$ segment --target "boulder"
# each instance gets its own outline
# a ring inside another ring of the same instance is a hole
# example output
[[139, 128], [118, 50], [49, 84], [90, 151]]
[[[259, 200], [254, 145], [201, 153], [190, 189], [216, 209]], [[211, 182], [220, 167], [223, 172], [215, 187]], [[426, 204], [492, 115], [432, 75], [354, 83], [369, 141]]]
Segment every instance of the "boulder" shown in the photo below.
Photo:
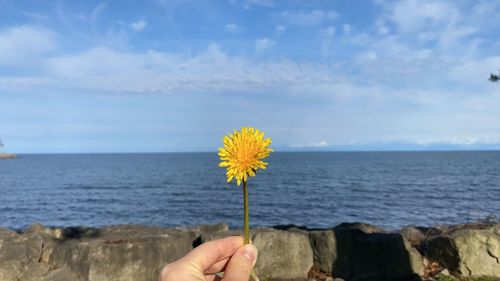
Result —
[[49, 258], [49, 262], [53, 267], [60, 268], [66, 268], [72, 271], [79, 279], [87, 281], [88, 279], [90, 268], [89, 254], [92, 242], [88, 241], [70, 240], [59, 242], [56, 246], [55, 246]]
[[[19, 281], [23, 273], [23, 266], [21, 262], [14, 260], [0, 260], [0, 280], [5, 281]], [[1, 248], [0, 251], [2, 250]]]
[[58, 239], [62, 239], [62, 232], [63, 232], [61, 228], [50, 228], [38, 223], [34, 223], [23, 233], [26, 234], [38, 234], [45, 235]]
[[[258, 259], [255, 267], [255, 271], [261, 280], [290, 280], [307, 278], [308, 273], [313, 265], [313, 252], [309, 242], [308, 235], [298, 232], [291, 232], [265, 228], [251, 230], [251, 239], [254, 245], [258, 248], [259, 252]], [[228, 231], [226, 232], [221, 232], [202, 234], [200, 242], [204, 242], [229, 236], [236, 235], [241, 235], [242, 231]]]
[[60, 268], [49, 271], [47, 274], [45, 274], [41, 279], [37, 279], [35, 280], [42, 281], [82, 281], [76, 274], [69, 269], [67, 268]]
[[18, 235], [18, 233], [12, 230], [5, 228], [1, 228], [0, 226], [0, 242], [4, 239], [12, 238]]
[[36, 276], [38, 277], [47, 273], [50, 267], [45, 263], [46, 253], [51, 251], [52, 243], [52, 238], [48, 236], [39, 234], [26, 234], [22, 235], [11, 233], [8, 235], [3, 235], [0, 239], [0, 280], [17, 280], [37, 280], [32, 278]]
[[193, 231], [197, 233], [201, 233], [220, 232], [227, 231], [229, 230], [229, 226], [227, 224], [223, 223], [216, 223], [218, 224], [200, 225], [192, 226], [187, 228], [188, 230]]
[[97, 230], [97, 233], [93, 233], [90, 237], [83, 237], [86, 238], [112, 238], [110, 239], [133, 237], [156, 236], [160, 236], [164, 234], [181, 233], [190, 231], [185, 228], [167, 228], [150, 226], [134, 225], [118, 225], [114, 226], [104, 227]]
[[337, 259], [337, 248], [335, 234], [333, 230], [315, 230], [310, 232], [309, 236], [311, 245], [314, 253], [314, 264], [323, 272], [328, 273], [332, 273], [333, 266]]
[[337, 277], [341, 277], [347, 280], [385, 280], [404, 278], [416, 278], [424, 272], [423, 259], [417, 250], [411, 246], [410, 242], [398, 233], [386, 233], [381, 229], [373, 225], [354, 223], [355, 224], [344, 223], [331, 230], [314, 230], [310, 232], [310, 240], [314, 253], [315, 266], [325, 273], [331, 273]]
[[174, 261], [183, 256], [192, 249], [193, 242], [197, 237], [195, 233], [190, 231], [172, 231], [172, 233], [162, 233], [157, 229], [149, 233], [146, 228], [135, 231], [131, 228], [125, 229], [116, 229], [104, 231], [102, 236], [90, 239], [68, 239], [58, 244], [54, 249], [50, 258], [49, 263], [55, 266], [68, 268], [83, 280], [94, 281], [104, 280], [108, 281], [157, 280], [160, 269], [166, 264]]
[[195, 232], [185, 229], [163, 228], [136, 226], [116, 226], [99, 229], [82, 227], [54, 228], [47, 227], [40, 224], [35, 224], [21, 234], [5, 230], [0, 231], [0, 280], [12, 281], [59, 280], [94, 281], [135, 280], [156, 280], [160, 269], [167, 263], [171, 262], [183, 256], [192, 249], [193, 243], [199, 235]]
[[51, 269], [49, 265], [45, 263], [41, 262], [37, 262], [39, 263], [31, 263], [24, 267], [23, 270], [20, 280], [25, 281], [38, 281], [45, 276], [49, 274]]
[[408, 226], [403, 228], [402, 228], [400, 232], [403, 237], [408, 241], [410, 242], [413, 247], [419, 248], [425, 239], [426, 238], [426, 234], [420, 229], [416, 227]]
[[342, 223], [337, 226], [333, 229], [345, 229], [358, 230], [366, 234], [379, 233], [385, 233], [385, 230], [377, 226], [365, 223]]
[[452, 275], [459, 276], [473, 277], [486, 276], [500, 276], [500, 225], [482, 229], [462, 229], [446, 234], [436, 236], [429, 239], [425, 242], [424, 247], [425, 254], [431, 259], [438, 262], [446, 268]]
[[375, 227], [370, 227], [366, 225], [352, 224], [344, 224], [335, 228], [334, 231], [336, 241], [337, 257], [333, 265], [333, 276], [348, 280], [419, 280], [419, 275], [423, 275], [424, 268], [423, 263], [423, 259], [417, 250], [411, 247], [410, 243], [400, 233], [387, 233], [381, 232]]
[[264, 279], [282, 278], [283, 279], [306, 278], [309, 271], [313, 264], [313, 252], [307, 235], [295, 232], [288, 232], [276, 230], [269, 230], [267, 231], [258, 231], [252, 237], [253, 243], [259, 250], [259, 257], [256, 266], [256, 273]]

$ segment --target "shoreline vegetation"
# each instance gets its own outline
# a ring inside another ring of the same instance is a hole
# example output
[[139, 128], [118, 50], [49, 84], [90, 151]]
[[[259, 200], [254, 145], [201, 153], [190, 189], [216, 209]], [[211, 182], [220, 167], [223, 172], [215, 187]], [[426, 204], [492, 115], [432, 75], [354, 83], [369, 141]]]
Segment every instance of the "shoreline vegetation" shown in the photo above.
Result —
[[17, 158], [17, 155], [3, 152], [2, 150], [4, 146], [4, 145], [1, 139], [0, 140], [0, 159], [12, 159]]
[[[433, 280], [450, 281], [489, 281], [500, 280], [500, 221], [489, 220], [474, 223], [426, 227], [405, 227], [397, 231], [388, 231], [373, 225], [361, 223], [344, 223], [328, 229], [313, 229], [292, 225], [251, 229], [251, 239], [259, 250], [259, 256], [255, 270], [261, 280], [290, 281], [392, 281], [401, 280], [429, 281]], [[228, 224], [219, 224], [182, 227], [161, 227], [134, 225], [122, 225], [98, 227], [51, 227], [35, 224], [24, 230], [0, 229], [0, 280], [10, 281], [19, 280], [132, 281], [156, 280], [159, 270], [166, 264], [183, 256], [193, 248], [204, 242], [242, 233], [242, 229], [229, 229]]]
[[9, 153], [0, 153], [0, 159], [14, 159], [19, 157], [15, 154]]

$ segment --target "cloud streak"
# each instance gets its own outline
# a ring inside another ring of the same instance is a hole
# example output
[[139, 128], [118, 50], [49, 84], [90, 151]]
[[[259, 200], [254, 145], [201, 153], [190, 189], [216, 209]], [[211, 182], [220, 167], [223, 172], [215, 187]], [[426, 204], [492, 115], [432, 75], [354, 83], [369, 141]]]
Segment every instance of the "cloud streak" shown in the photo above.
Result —
[[[45, 60], [44, 71], [37, 76], [21, 77], [0, 77], [3, 82], [0, 87], [11, 89], [15, 86], [22, 86], [20, 89], [44, 86], [45, 90], [56, 89], [115, 92], [135, 92], [139, 93], [152, 92], [164, 93], [218, 91], [228, 91], [233, 90], [244, 91], [270, 88], [287, 87], [291, 85], [312, 84], [331, 84], [336, 83], [337, 79], [326, 66], [303, 64], [298, 64], [290, 60], [268, 61], [259, 61], [237, 56], [230, 56], [221, 50], [218, 45], [212, 44], [203, 52], [191, 57], [179, 54], [153, 51], [148, 51], [143, 53], [123, 52], [104, 47], [93, 48], [84, 52], [66, 55], [55, 56]], [[274, 44], [264, 40], [263, 46], [258, 46], [260, 53]]]
[[17, 67], [25, 67], [36, 63], [41, 60], [48, 54], [58, 48], [57, 40], [55, 33], [43, 27], [26, 25], [23, 25], [0, 30], [0, 66]]
[[137, 21], [130, 23], [130, 27], [135, 31], [138, 32], [142, 31], [147, 25], [147, 22], [143, 20], [138, 20], [140, 21]]
[[269, 49], [275, 45], [276, 43], [275, 41], [267, 38], [260, 38], [262, 39], [257, 39], [255, 42], [255, 51], [257, 54], [261, 54], [265, 51]]
[[292, 148], [326, 148], [330, 146], [327, 141], [320, 141], [320, 142], [304, 144], [293, 144], [289, 146]]
[[313, 10], [309, 11], [299, 10], [286, 10], [281, 13], [281, 15], [289, 24], [294, 25], [300, 25], [304, 26], [311, 25], [317, 25], [322, 23], [326, 21], [335, 20], [338, 16], [338, 12], [331, 10]]
[[243, 28], [236, 24], [230, 23], [225, 25], [225, 30], [230, 33], [236, 33], [234, 34], [241, 33], [243, 30]]

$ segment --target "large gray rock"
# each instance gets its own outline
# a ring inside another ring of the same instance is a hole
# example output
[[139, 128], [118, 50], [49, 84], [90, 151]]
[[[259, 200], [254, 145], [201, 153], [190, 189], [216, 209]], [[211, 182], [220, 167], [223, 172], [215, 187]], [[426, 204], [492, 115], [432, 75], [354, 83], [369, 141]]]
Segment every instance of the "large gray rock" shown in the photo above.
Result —
[[402, 278], [418, 278], [418, 275], [423, 275], [423, 260], [417, 250], [412, 247], [408, 240], [399, 234], [395, 233], [385, 233], [381, 228], [366, 224], [342, 224], [332, 230], [315, 230], [310, 232], [310, 239], [314, 254], [314, 258], [315, 266], [323, 272], [332, 274], [337, 277], [341, 277], [347, 280], [394, 280]]
[[35, 279], [33, 280], [42, 281], [81, 281], [81, 279], [73, 272], [70, 269], [66, 268], [58, 268], [56, 269], [50, 270], [47, 274], [43, 275], [40, 279]]
[[400, 232], [403, 237], [408, 241], [409, 241], [412, 246], [417, 248], [421, 246], [426, 237], [426, 235], [423, 230], [416, 227], [408, 226], [403, 228], [402, 228]]
[[22, 275], [23, 270], [23, 266], [22, 263], [14, 260], [0, 260], [0, 280], [5, 281], [18, 281]]
[[51, 269], [46, 262], [46, 253], [50, 251], [53, 244], [52, 238], [48, 236], [34, 233], [30, 234], [20, 235], [16, 233], [10, 233], [7, 235], [2, 235], [0, 238], [0, 280], [7, 281], [13, 280], [17, 281], [21, 280], [25, 281], [38, 280], [33, 278], [36, 276], [41, 276], [46, 274]]
[[38, 224], [34, 224], [23, 234], [4, 230], [0, 230], [0, 280], [5, 281], [73, 280], [78, 281], [125, 281], [156, 280], [162, 266], [183, 256], [192, 249], [193, 243], [199, 235], [195, 232], [185, 229], [172, 229], [136, 226], [119, 226], [100, 229], [80, 227], [60, 228], [51, 228]]
[[[291, 232], [265, 228], [260, 229], [255, 229], [251, 230], [251, 239], [253, 243], [259, 251], [258, 259], [254, 270], [261, 280], [289, 280], [306, 278], [309, 271], [313, 265], [313, 254], [307, 234], [299, 232]], [[202, 234], [200, 243], [229, 236], [237, 235], [241, 235], [241, 231], [232, 231]]]
[[337, 259], [337, 248], [335, 234], [333, 230], [316, 230], [310, 232], [310, 241], [314, 254], [314, 264], [323, 272], [328, 273], [332, 273], [333, 266]]
[[295, 232], [290, 232], [274, 230], [256, 232], [252, 237], [253, 243], [259, 250], [259, 257], [256, 266], [256, 273], [263, 278], [271, 279], [276, 278], [288, 279], [301, 278], [305, 278], [313, 265], [313, 252], [307, 235]]
[[452, 274], [456, 276], [476, 277], [481, 276], [496, 276], [500, 277], [500, 224], [486, 229], [462, 229], [428, 239], [425, 243], [424, 249], [427, 256], [443, 265]]
[[229, 231], [229, 227], [227, 224], [223, 223], [218, 223], [216, 224], [200, 225], [192, 226], [185, 229], [192, 231], [193, 231], [200, 234], [205, 233], [216, 232]]
[[333, 275], [347, 280], [419, 280], [419, 275], [423, 275], [424, 268], [422, 257], [416, 249], [412, 248], [409, 242], [403, 238], [401, 234], [397, 233], [387, 233], [379, 232], [376, 228], [365, 225], [354, 225], [344, 224], [334, 229], [335, 239], [336, 239], [337, 257], [333, 265]]
[[59, 267], [65, 267], [71, 269], [81, 280], [96, 281], [119, 281], [156, 280], [160, 269], [166, 264], [183, 256], [192, 249], [193, 242], [197, 236], [194, 232], [190, 231], [171, 230], [155, 228], [133, 227], [103, 229], [98, 237], [87, 239], [66, 239], [55, 246], [49, 259], [49, 263]]
[[18, 235], [15, 231], [5, 228], [1, 228], [0, 226], [0, 243], [1, 241], [1, 240], [11, 238], [16, 236]]
[[63, 237], [62, 238], [63, 229], [61, 228], [53, 228], [47, 227], [39, 223], [34, 223], [23, 233], [26, 234], [36, 234], [45, 235], [58, 239], [62, 239]]

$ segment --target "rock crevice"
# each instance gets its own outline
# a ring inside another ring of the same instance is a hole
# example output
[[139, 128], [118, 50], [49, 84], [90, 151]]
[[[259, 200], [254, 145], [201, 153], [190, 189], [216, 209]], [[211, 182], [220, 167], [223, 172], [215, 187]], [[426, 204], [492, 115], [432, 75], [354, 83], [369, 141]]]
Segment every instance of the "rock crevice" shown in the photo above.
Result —
[[498, 264], [500, 264], [500, 262], [499, 257], [495, 256], [490, 250], [491, 249], [487, 249], [487, 253], [494, 259], [495, 259]]

